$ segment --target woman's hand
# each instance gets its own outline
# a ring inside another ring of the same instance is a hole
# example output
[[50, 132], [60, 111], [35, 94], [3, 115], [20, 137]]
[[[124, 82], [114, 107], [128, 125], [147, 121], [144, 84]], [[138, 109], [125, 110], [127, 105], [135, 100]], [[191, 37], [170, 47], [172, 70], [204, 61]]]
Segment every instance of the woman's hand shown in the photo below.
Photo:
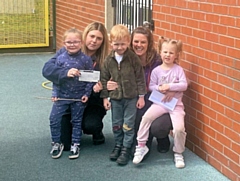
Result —
[[81, 100], [84, 104], [85, 103], [88, 101], [88, 98], [85, 94], [84, 96], [82, 96]]
[[136, 107], [139, 109], [142, 109], [145, 105], [145, 103], [144, 96], [140, 96], [142, 97], [138, 97], [140, 98], [138, 99]]
[[110, 91], [115, 90], [119, 87], [118, 86], [117, 82], [112, 81], [112, 77], [107, 83], [107, 90]]
[[111, 106], [111, 104], [108, 99], [109, 98], [104, 98], [103, 101], [104, 107], [106, 110], [110, 110]]
[[103, 88], [102, 85], [102, 84], [99, 80], [93, 87], [93, 91], [96, 93], [100, 92]]
[[75, 68], [72, 68], [68, 71], [67, 76], [68, 77], [73, 77], [78, 76], [78, 78], [81, 74], [79, 70]]
[[176, 92], [167, 91], [165, 94], [165, 95], [162, 100], [162, 102], [170, 102], [174, 96]]

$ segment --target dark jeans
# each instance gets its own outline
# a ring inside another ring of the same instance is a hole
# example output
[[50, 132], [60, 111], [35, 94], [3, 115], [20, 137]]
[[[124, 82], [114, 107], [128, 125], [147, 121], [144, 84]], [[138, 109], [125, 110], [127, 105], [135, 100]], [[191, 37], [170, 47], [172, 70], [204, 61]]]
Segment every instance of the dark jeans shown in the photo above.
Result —
[[[92, 135], [97, 134], [101, 132], [103, 128], [103, 117], [105, 116], [106, 112], [103, 107], [96, 105], [90, 105], [92, 106], [87, 106], [84, 111], [82, 122], [82, 127], [83, 133]], [[67, 114], [62, 117], [61, 126], [61, 140], [64, 145], [64, 150], [70, 150], [71, 142], [72, 128], [71, 119], [71, 115], [69, 114]]]

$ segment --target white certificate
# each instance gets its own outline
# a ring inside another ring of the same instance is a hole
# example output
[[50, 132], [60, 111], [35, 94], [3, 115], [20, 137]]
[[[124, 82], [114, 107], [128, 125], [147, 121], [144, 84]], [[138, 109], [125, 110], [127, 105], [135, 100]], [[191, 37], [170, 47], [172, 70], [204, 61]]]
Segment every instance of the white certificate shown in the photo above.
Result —
[[150, 94], [149, 100], [153, 102], [154, 103], [161, 105], [170, 110], [173, 111], [178, 101], [179, 100], [173, 97], [171, 101], [169, 102], [163, 102], [161, 101], [165, 95], [161, 93], [158, 91], [154, 90], [153, 92], [152, 90], [151, 96]]
[[94, 82], [98, 82], [100, 79], [100, 71], [88, 70], [79, 70], [81, 75], [79, 77], [79, 81]]

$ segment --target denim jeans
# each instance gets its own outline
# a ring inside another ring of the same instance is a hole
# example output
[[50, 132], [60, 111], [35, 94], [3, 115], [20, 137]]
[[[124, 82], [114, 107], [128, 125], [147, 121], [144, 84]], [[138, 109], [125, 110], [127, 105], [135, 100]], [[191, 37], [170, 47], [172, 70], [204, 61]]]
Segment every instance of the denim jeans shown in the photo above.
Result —
[[135, 126], [135, 121], [137, 108], [136, 106], [138, 98], [134, 98], [132, 99], [131, 99], [111, 100], [112, 121], [112, 126], [115, 142], [115, 144], [120, 145], [122, 145], [127, 148], [130, 148], [132, 145], [135, 132], [134, 128]]

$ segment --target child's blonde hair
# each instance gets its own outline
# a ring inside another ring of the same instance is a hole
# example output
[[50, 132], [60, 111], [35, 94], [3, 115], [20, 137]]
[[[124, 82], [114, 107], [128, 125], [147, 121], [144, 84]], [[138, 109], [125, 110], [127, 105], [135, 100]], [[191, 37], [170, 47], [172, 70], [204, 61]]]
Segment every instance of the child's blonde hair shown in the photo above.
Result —
[[121, 24], [116, 24], [118, 25], [113, 26], [110, 32], [110, 42], [114, 41], [115, 40], [124, 39], [122, 38], [127, 38], [128, 42], [130, 39], [130, 35], [129, 31], [127, 27]]
[[64, 41], [69, 33], [74, 33], [78, 35], [81, 41], [82, 39], [82, 35], [81, 31], [80, 31], [74, 27], [72, 28], [71, 28], [65, 31], [64, 35], [63, 36], [63, 41]]
[[182, 51], [182, 42], [181, 40], [177, 40], [166, 38], [162, 36], [163, 37], [159, 38], [158, 45], [158, 53], [160, 54], [161, 52], [163, 43], [167, 43], [169, 44], [176, 45], [176, 49], [177, 57], [174, 62], [178, 64], [179, 64], [179, 58], [180, 54]]

